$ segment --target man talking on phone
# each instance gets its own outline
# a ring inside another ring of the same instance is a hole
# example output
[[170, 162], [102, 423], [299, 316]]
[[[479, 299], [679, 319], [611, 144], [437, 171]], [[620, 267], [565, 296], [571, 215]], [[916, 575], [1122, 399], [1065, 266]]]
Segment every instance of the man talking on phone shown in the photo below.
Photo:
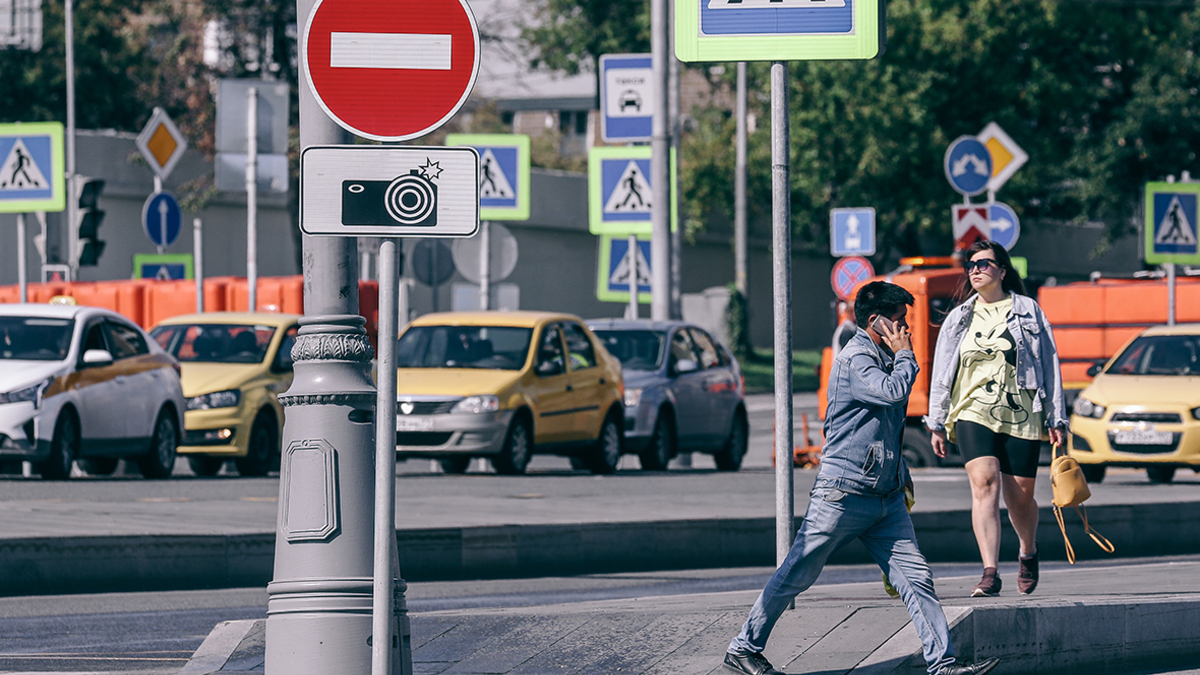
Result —
[[905, 603], [923, 646], [923, 653], [931, 675], [980, 675], [993, 669], [999, 660], [994, 658], [975, 664], [956, 664], [945, 615], [934, 589], [931, 571], [919, 549], [903, 496], [906, 485], [911, 489], [911, 479], [900, 450], [908, 398], [918, 370], [907, 325], [907, 308], [915, 300], [909, 292], [894, 284], [877, 281], [866, 284], [859, 290], [853, 311], [858, 330], [834, 360], [829, 380], [822, 460], [802, 526], [791, 549], [758, 598], [741, 632], [729, 645], [723, 664], [727, 670], [748, 675], [781, 675], [762, 654], [775, 623], [794, 598], [814, 583], [830, 555], [852, 540], [859, 539], [887, 575]]

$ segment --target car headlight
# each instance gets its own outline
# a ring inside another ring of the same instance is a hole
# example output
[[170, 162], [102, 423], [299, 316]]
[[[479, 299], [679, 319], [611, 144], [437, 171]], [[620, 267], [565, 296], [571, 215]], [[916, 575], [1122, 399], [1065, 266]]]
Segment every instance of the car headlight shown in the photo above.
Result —
[[1076, 398], [1072, 406], [1072, 412], [1077, 415], [1097, 419], [1102, 419], [1107, 409], [1081, 396]]
[[643, 389], [639, 388], [626, 388], [624, 392], [624, 406], [628, 408], [638, 407], [642, 395]]
[[452, 408], [451, 413], [473, 413], [478, 414], [482, 413], [495, 412], [499, 409], [499, 400], [497, 396], [491, 395], [481, 395], [479, 396], [470, 396], [460, 401]]
[[27, 402], [33, 402], [36, 407], [40, 407], [44, 390], [53, 382], [53, 378], [49, 378], [39, 383], [6, 393], [0, 393], [0, 404], [8, 403]]
[[236, 407], [240, 403], [241, 393], [239, 389], [230, 389], [192, 397], [187, 399], [186, 406], [188, 410], [204, 410], [220, 408]]

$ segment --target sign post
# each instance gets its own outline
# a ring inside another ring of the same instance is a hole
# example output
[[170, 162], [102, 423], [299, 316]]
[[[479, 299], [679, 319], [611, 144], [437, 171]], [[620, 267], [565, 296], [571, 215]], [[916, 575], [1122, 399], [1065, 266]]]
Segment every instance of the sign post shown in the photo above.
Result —
[[1175, 325], [1175, 264], [1200, 265], [1200, 183], [1184, 183], [1150, 182], [1145, 187], [1145, 210], [1144, 239], [1145, 261], [1151, 264], [1160, 264], [1167, 268], [1169, 302], [1168, 325]]

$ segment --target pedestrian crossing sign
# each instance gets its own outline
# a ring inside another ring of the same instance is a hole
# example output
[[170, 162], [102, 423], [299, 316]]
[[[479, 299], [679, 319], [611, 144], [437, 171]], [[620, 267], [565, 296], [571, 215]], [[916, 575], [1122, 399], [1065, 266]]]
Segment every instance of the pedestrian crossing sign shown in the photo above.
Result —
[[1200, 183], [1172, 183], [1159, 182], [1146, 184], [1145, 262], [1153, 264], [1169, 263], [1200, 265], [1200, 225], [1197, 218], [1200, 199]]
[[446, 146], [465, 146], [475, 148], [480, 156], [479, 178], [480, 182], [480, 220], [515, 221], [529, 220], [530, 214], [530, 137], [522, 134], [448, 134], [446, 141]]
[[599, 251], [597, 296], [600, 301], [628, 303], [631, 284], [636, 284], [639, 302], [646, 304], [651, 303], [651, 244], [647, 234], [645, 239], [639, 238], [634, 252], [635, 258], [630, 255], [629, 235], [606, 235], [599, 236], [600, 247]]
[[23, 213], [41, 211], [63, 211], [66, 205], [64, 171], [63, 126], [59, 122], [0, 124], [0, 213]]
[[[649, 146], [593, 148], [589, 153], [589, 229], [594, 234], [610, 234], [627, 236], [631, 234], [650, 235], [652, 227], [653, 203], [651, 169], [652, 150]], [[674, 195], [677, 182], [677, 167], [673, 160], [670, 166], [671, 186], [668, 192]], [[673, 231], [677, 225], [677, 208], [670, 210], [670, 224]], [[677, 156], [672, 150], [672, 160]]]
[[193, 254], [134, 254], [133, 259], [134, 278], [162, 281], [184, 280], [193, 278]]

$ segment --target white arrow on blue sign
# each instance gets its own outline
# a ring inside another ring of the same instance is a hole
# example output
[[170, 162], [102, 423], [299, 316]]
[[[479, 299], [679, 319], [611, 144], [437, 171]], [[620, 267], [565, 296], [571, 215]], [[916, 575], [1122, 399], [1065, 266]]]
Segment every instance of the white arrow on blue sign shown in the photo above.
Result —
[[840, 208], [831, 210], [831, 254], [838, 257], [860, 255], [870, 256], [875, 254], [875, 210], [872, 206], [861, 208]]
[[985, 191], [992, 174], [992, 165], [990, 153], [985, 145], [973, 136], [961, 136], [950, 145], [944, 157], [944, 166], [946, 177], [954, 189], [965, 196], [975, 196]]
[[1002, 245], [1007, 250], [1012, 250], [1018, 240], [1020, 233], [1019, 219], [1011, 207], [1002, 203], [997, 202], [989, 204], [989, 217], [991, 233], [991, 240]]
[[175, 197], [170, 192], [159, 192], [150, 196], [144, 204], [142, 211], [142, 220], [145, 231], [150, 240], [157, 246], [168, 247], [172, 245], [180, 234], [182, 219], [181, 209]]

